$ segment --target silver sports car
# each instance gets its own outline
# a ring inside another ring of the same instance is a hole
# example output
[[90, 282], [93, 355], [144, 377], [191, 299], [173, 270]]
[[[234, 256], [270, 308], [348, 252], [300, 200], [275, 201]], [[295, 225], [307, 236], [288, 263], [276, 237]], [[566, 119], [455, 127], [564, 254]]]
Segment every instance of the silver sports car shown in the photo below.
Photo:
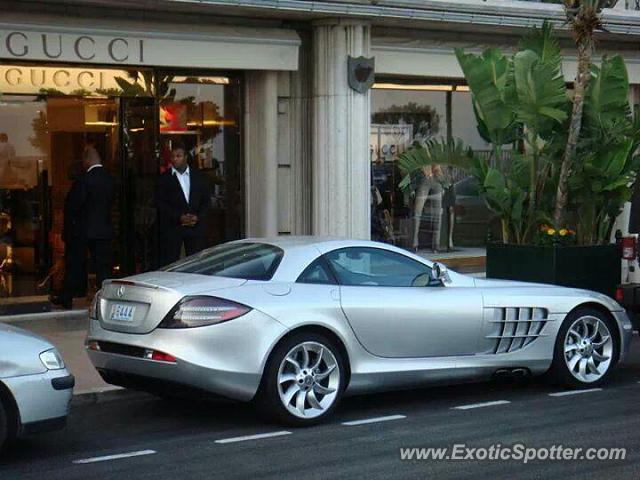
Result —
[[568, 387], [601, 384], [627, 351], [633, 328], [625, 312], [614, 300], [596, 293], [554, 286], [476, 279], [452, 272], [399, 248], [374, 242], [304, 237], [282, 237], [269, 239], [248, 239], [214, 247], [157, 271], [105, 283], [94, 301], [86, 346], [92, 362], [108, 383], [157, 392], [193, 388], [240, 400], [252, 400], [282, 421], [299, 425], [312, 424], [325, 418], [335, 409], [343, 395], [424, 385], [434, 382], [454, 382], [481, 379], [499, 375], [537, 375], [545, 373]]

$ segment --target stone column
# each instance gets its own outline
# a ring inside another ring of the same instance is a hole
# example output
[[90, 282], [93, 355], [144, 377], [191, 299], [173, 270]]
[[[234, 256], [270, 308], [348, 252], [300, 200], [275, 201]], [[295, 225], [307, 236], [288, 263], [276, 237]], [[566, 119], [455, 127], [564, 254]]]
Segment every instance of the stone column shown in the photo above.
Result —
[[246, 73], [245, 93], [244, 131], [246, 183], [246, 236], [274, 236], [278, 234], [277, 215], [278, 190], [277, 185], [278, 161], [277, 156], [277, 71], [257, 71]]
[[370, 171], [369, 148], [370, 122], [370, 94], [357, 93], [349, 87], [347, 70], [348, 56], [370, 56], [371, 30], [369, 24], [358, 21], [331, 19], [314, 23], [313, 43], [314, 61], [313, 86], [312, 179], [312, 230], [314, 235], [331, 235], [365, 239], [370, 238]]

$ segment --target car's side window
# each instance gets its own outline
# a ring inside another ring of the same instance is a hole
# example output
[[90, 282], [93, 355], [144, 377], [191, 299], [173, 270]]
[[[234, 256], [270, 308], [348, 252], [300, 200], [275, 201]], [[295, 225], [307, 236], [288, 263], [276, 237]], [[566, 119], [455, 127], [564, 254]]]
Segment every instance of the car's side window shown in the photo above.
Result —
[[332, 272], [331, 272], [322, 258], [318, 258], [304, 270], [297, 280], [297, 283], [314, 284], [324, 284], [335, 285], [337, 282]]
[[430, 267], [398, 253], [376, 248], [360, 247], [352, 247], [336, 250], [325, 255], [340, 284], [350, 286], [416, 287], [433, 286], [440, 286], [441, 282], [434, 282]]

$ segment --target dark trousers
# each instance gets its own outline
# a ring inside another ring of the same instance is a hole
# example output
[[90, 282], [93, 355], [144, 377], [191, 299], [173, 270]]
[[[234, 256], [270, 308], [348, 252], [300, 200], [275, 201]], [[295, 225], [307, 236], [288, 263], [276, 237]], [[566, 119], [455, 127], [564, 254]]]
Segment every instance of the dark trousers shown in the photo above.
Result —
[[204, 237], [189, 235], [183, 236], [161, 236], [159, 240], [159, 249], [160, 265], [164, 266], [179, 260], [182, 246], [184, 244], [186, 256], [189, 256], [202, 251], [205, 247], [206, 242]]
[[85, 243], [80, 239], [70, 239], [65, 244], [64, 260], [65, 260], [64, 278], [60, 298], [67, 303], [75, 297], [86, 295], [87, 282], [86, 259], [86, 252]]
[[65, 274], [62, 294], [61, 298], [63, 302], [70, 303], [75, 296], [86, 294], [87, 268], [87, 249], [89, 250], [93, 269], [96, 275], [96, 287], [100, 289], [104, 280], [110, 277], [111, 269], [111, 240], [99, 240], [94, 239], [82, 241], [78, 240], [72, 242], [69, 246], [65, 248]]
[[94, 271], [96, 275], [96, 286], [98, 290], [102, 288], [102, 282], [111, 276], [111, 240], [94, 239], [87, 241], [87, 246], [89, 250]]

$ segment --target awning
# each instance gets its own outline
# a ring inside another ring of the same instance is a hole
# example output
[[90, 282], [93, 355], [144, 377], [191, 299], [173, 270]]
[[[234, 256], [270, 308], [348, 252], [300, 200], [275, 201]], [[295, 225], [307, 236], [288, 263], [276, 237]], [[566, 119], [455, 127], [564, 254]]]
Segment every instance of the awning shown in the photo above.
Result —
[[300, 39], [294, 30], [275, 28], [254, 28], [223, 25], [200, 26], [159, 22], [131, 22], [109, 20], [93, 21], [87, 27], [87, 19], [69, 17], [3, 14], [0, 24], [0, 58], [16, 61], [38, 61], [93, 64], [229, 69], [274, 70], [297, 70]]

